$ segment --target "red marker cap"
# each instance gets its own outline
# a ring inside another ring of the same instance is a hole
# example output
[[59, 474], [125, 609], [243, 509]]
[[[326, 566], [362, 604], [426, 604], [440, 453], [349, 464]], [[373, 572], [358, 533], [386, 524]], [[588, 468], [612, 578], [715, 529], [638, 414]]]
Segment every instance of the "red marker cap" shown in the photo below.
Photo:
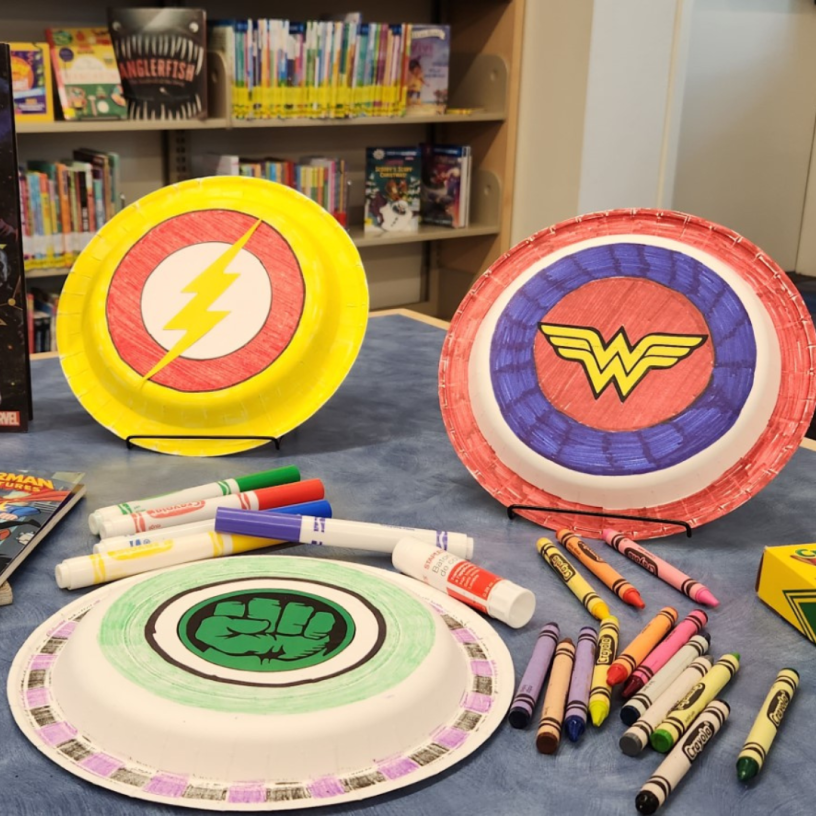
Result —
[[254, 492], [261, 510], [323, 499], [325, 495], [323, 483], [318, 479], [312, 479], [299, 482], [259, 489]]

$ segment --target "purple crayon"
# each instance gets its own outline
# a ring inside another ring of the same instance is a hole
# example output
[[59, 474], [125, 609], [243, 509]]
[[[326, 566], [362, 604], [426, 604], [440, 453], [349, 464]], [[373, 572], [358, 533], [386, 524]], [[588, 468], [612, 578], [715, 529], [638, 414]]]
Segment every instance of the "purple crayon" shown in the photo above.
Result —
[[708, 615], [703, 610], [694, 610], [679, 624], [675, 627], [663, 641], [656, 646], [634, 671], [623, 687], [622, 696], [627, 698], [638, 692], [666, 663], [669, 659], [693, 637], [699, 634], [708, 621]]
[[567, 699], [567, 706], [565, 714], [565, 728], [569, 739], [573, 742], [577, 742], [585, 732], [588, 709], [588, 702], [594, 666], [598, 635], [595, 629], [590, 626], [581, 629], [577, 640], [575, 662]]
[[530, 722], [554, 654], [557, 644], [559, 633], [559, 625], [553, 622], [545, 625], [540, 631], [532, 655], [523, 675], [510, 709], [508, 718], [512, 727], [521, 729], [526, 727]]

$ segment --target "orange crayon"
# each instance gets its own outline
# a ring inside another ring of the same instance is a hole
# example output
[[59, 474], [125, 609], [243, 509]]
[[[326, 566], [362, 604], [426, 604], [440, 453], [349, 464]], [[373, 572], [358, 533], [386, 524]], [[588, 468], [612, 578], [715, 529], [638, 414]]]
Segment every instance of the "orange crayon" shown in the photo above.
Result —
[[677, 619], [678, 612], [673, 607], [664, 607], [629, 644], [611, 665], [607, 674], [607, 683], [611, 686], [624, 682], [671, 629]]
[[556, 533], [558, 541], [590, 571], [597, 577], [623, 601], [639, 609], [643, 609], [645, 605], [637, 589], [592, 549], [575, 533], [567, 529], [562, 529]]
[[543, 705], [542, 713], [536, 738], [536, 747], [540, 753], [553, 754], [559, 746], [567, 697], [575, 656], [575, 647], [571, 639], [567, 638], [559, 642], [554, 658]]

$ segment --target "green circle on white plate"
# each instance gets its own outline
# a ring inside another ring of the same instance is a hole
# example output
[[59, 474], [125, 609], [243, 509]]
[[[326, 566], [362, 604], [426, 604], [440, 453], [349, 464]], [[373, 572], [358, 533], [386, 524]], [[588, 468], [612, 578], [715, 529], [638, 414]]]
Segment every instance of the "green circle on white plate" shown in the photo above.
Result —
[[[208, 710], [265, 714], [301, 714], [351, 704], [383, 693], [409, 677], [425, 659], [434, 644], [436, 628], [432, 613], [422, 601], [391, 582], [354, 568], [310, 558], [279, 556], [248, 556], [193, 564], [141, 580], [116, 599], [102, 618], [97, 640], [104, 657], [127, 680], [160, 697], [182, 704]], [[372, 657], [351, 671], [308, 684], [293, 686], [259, 686], [222, 683], [193, 673], [163, 658], [146, 639], [147, 622], [159, 607], [184, 592], [230, 581], [265, 578], [311, 580], [359, 595], [381, 614], [386, 632], [381, 646]]]

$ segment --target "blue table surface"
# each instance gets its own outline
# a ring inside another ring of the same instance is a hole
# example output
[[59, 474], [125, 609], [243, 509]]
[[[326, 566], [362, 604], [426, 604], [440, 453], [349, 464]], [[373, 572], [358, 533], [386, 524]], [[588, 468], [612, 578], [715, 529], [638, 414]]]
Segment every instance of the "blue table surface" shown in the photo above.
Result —
[[[13, 656], [33, 629], [78, 594], [57, 589], [53, 566], [63, 558], [89, 553], [93, 541], [86, 524], [87, 513], [96, 507], [288, 463], [297, 463], [305, 477], [323, 478], [337, 517], [464, 531], [476, 537], [476, 562], [535, 591], [539, 603], [532, 622], [519, 631], [494, 622], [512, 654], [519, 679], [542, 624], [557, 620], [563, 636], [576, 637], [580, 627], [594, 622], [537, 556], [532, 546], [542, 530], [524, 520], [509, 521], [505, 511], [470, 476], [447, 441], [437, 400], [437, 365], [445, 331], [403, 316], [373, 318], [358, 360], [341, 389], [318, 414], [286, 438], [279, 454], [270, 445], [229, 458], [191, 459], [133, 450], [93, 421], [71, 395], [55, 359], [33, 363], [35, 418], [30, 434], [2, 437], [3, 469], [84, 470], [88, 496], [13, 575], [14, 604], [0, 609], [0, 668], [4, 685]], [[814, 452], [799, 450], [782, 474], [747, 505], [696, 532], [691, 540], [678, 536], [651, 544], [661, 555], [710, 587], [722, 602], [709, 616], [713, 656], [735, 651], [742, 655], [742, 669], [721, 696], [731, 704], [731, 717], [660, 812], [668, 814], [813, 814], [816, 783], [809, 770], [816, 724], [816, 647], [757, 599], [753, 588], [763, 546], [816, 541]], [[534, 730], [519, 731], [503, 724], [487, 744], [462, 763], [430, 781], [393, 794], [325, 811], [386, 816], [436, 814], [635, 814], [634, 796], [663, 758], [649, 750], [636, 759], [624, 756], [616, 745], [623, 730], [617, 702], [602, 729], [591, 728], [579, 744], [563, 742], [555, 756], [541, 756], [534, 748]], [[49, 762], [19, 732], [6, 705], [0, 703], [0, 813], [21, 816], [168, 814], [176, 809], [135, 800], [92, 786]], [[736, 781], [735, 760], [777, 670], [787, 665], [799, 669], [801, 684], [763, 771], [751, 786]], [[691, 601], [608, 549], [607, 559], [641, 591], [648, 608], [640, 613], [600, 590], [621, 622], [621, 642], [628, 642], [659, 607], [672, 604], [683, 617], [694, 607]], [[388, 557], [325, 548], [312, 555], [390, 568]]]

